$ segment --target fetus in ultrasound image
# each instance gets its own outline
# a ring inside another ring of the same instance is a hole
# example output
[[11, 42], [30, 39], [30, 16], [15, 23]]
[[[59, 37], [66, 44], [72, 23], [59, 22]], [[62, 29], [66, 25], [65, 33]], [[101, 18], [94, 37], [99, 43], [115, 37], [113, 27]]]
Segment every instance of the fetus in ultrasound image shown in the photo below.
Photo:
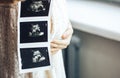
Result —
[[21, 2], [21, 12], [20, 16], [23, 17], [33, 17], [44, 16], [48, 16], [50, 7], [50, 0], [26, 0], [23, 2]]

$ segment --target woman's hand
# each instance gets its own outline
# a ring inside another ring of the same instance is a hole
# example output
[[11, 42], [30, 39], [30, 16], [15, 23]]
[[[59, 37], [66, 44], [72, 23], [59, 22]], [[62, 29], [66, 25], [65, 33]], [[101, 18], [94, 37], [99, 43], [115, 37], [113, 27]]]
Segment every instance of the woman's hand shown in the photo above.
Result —
[[66, 48], [70, 43], [70, 42], [73, 32], [73, 30], [71, 24], [69, 28], [68, 26], [68, 28], [63, 34], [61, 38], [63, 39], [59, 40], [61, 39], [54, 39], [51, 43], [51, 50], [52, 54], [54, 54], [60, 50]]

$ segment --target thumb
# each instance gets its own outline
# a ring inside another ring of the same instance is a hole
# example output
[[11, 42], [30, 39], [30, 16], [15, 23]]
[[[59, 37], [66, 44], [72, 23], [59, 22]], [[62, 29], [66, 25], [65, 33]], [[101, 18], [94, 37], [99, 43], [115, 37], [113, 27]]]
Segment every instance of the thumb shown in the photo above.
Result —
[[63, 33], [62, 38], [63, 39], [67, 39], [70, 35], [71, 34], [69, 29], [68, 29]]

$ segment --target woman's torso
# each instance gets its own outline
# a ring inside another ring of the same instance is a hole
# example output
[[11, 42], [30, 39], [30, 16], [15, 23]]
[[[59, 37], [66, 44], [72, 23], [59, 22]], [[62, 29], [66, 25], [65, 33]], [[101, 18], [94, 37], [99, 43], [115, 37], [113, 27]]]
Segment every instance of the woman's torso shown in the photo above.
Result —
[[[51, 40], [52, 42], [52, 39], [56, 38], [57, 39], [61, 39], [62, 34], [64, 33], [68, 26], [68, 23], [69, 21], [66, 15], [65, 2], [64, 0], [54, 0], [52, 1], [51, 12], [52, 25], [51, 28], [52, 26]], [[52, 78], [65, 78], [65, 74], [63, 62], [63, 59], [61, 50], [54, 55], [52, 55], [52, 65], [53, 65], [51, 70], [49, 71], [53, 72], [50, 74], [52, 74]], [[45, 71], [39, 71], [41, 72], [36, 72], [36, 75], [34, 72], [34, 76], [37, 76], [33, 78], [46, 78], [45, 73]]]

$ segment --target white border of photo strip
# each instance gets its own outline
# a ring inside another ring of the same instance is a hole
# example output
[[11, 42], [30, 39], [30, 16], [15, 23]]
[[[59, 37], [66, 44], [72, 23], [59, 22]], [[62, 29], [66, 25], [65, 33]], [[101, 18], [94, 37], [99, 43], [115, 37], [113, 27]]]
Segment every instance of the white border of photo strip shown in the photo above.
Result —
[[[50, 21], [50, 16], [51, 18], [50, 14], [51, 16], [50, 12], [51, 14], [52, 1], [53, 0], [51, 0], [49, 10], [48, 16], [43, 17], [45, 16], [37, 17], [21, 17], [23, 18], [20, 17], [21, 7], [21, 2], [18, 3], [18, 7], [19, 5], [18, 10], [18, 27], [17, 32], [18, 30], [17, 34], [18, 32], [17, 36], [18, 34], [18, 41], [17, 44], [18, 42], [17, 48], [18, 54], [19, 68], [20, 73], [25, 73], [37, 71], [42, 71], [46, 70], [51, 69], [52, 63], [51, 65], [51, 60], [50, 45], [50, 24], [51, 26]], [[48, 33], [47, 31], [48, 35], [48, 41], [46, 42], [42, 42], [28, 43], [20, 43], [20, 22], [36, 22], [37, 21], [47, 21], [48, 23], [48, 31], [47, 29]], [[49, 56], [50, 64], [49, 66], [45, 66], [39, 67], [34, 68], [22, 69], [22, 64], [21, 62], [22, 58], [21, 60], [20, 49], [23, 48], [38, 48], [39, 47], [48, 47], [48, 52]]]

